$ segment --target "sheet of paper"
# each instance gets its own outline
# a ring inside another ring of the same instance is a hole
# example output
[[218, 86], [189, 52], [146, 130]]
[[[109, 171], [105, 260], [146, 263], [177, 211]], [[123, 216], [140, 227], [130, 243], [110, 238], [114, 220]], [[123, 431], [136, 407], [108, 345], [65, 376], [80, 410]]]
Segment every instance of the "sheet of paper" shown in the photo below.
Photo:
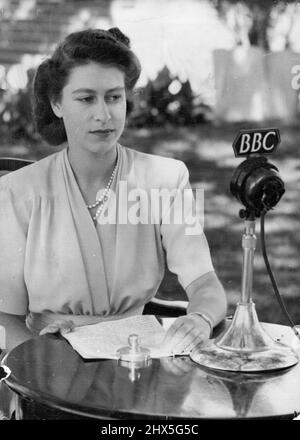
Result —
[[152, 358], [164, 357], [173, 355], [171, 351], [161, 349], [161, 345], [166, 331], [159, 323], [155, 317], [151, 315], [137, 315], [137, 316], [85, 326], [77, 327], [72, 332], [64, 334], [64, 336], [78, 353], [85, 359], [117, 359], [116, 353], [118, 349], [128, 345], [128, 337], [132, 334], [137, 334], [139, 338], [139, 345], [149, 349]]

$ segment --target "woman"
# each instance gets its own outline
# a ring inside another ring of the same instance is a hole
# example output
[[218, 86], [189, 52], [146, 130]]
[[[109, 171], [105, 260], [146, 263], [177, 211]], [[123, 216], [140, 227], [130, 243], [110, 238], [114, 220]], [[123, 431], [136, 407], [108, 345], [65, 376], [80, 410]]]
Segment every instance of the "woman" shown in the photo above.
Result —
[[[163, 221], [175, 208], [181, 190], [189, 188], [188, 172], [184, 164], [177, 160], [140, 153], [122, 146], [118, 142], [125, 126], [126, 106], [140, 73], [139, 61], [130, 49], [129, 40], [117, 27], [107, 30], [86, 30], [71, 34], [57, 48], [52, 57], [40, 64], [34, 79], [34, 113], [38, 132], [50, 143], [57, 145], [66, 143], [61, 151], [23, 169], [0, 178], [0, 245], [1, 249], [0, 280], [0, 324], [5, 326], [7, 333], [7, 348], [10, 349], [41, 331], [58, 331], [71, 319], [75, 326], [140, 314], [144, 306], [155, 294], [163, 278], [165, 256], [170, 270], [176, 273], [189, 298], [188, 314], [177, 319], [167, 333], [165, 343], [178, 351], [189, 350], [210, 336], [213, 327], [225, 317], [226, 303], [224, 291], [214, 271], [205, 237], [199, 225], [197, 235], [186, 234], [186, 222]], [[152, 189], [176, 191], [168, 207], [164, 202], [154, 222], [136, 221], [138, 209], [144, 209], [149, 201], [141, 200], [138, 205], [124, 207], [124, 184], [128, 194], [149, 194]], [[118, 221], [103, 221], [112, 204]]]

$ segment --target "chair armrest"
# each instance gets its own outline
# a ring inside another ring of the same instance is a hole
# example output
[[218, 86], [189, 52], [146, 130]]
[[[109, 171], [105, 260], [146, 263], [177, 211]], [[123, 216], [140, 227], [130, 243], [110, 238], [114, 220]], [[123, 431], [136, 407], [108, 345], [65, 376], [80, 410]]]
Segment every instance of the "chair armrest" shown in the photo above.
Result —
[[144, 309], [143, 314], [150, 314], [164, 316], [168, 317], [181, 316], [185, 315], [187, 311], [188, 301], [179, 301], [165, 300], [156, 298], [152, 298], [150, 302], [145, 305]]

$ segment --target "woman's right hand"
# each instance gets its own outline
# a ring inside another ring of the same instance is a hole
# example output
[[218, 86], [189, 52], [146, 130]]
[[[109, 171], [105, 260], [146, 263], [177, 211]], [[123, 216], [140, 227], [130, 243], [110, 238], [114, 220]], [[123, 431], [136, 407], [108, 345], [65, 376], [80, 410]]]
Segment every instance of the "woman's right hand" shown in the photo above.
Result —
[[58, 332], [62, 334], [67, 333], [68, 333], [74, 330], [75, 326], [73, 321], [71, 320], [57, 320], [43, 328], [40, 332], [39, 335], [43, 335], [49, 333], [56, 333]]

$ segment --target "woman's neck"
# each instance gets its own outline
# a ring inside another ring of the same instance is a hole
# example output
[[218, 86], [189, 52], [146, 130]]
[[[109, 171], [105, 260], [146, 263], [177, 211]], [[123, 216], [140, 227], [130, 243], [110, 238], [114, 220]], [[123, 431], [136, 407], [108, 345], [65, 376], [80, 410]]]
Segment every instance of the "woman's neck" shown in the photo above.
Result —
[[115, 165], [117, 158], [117, 147], [102, 155], [95, 154], [84, 151], [80, 151], [68, 148], [68, 155], [69, 161], [79, 185], [83, 190], [86, 188], [98, 188], [105, 187], [110, 177]]

